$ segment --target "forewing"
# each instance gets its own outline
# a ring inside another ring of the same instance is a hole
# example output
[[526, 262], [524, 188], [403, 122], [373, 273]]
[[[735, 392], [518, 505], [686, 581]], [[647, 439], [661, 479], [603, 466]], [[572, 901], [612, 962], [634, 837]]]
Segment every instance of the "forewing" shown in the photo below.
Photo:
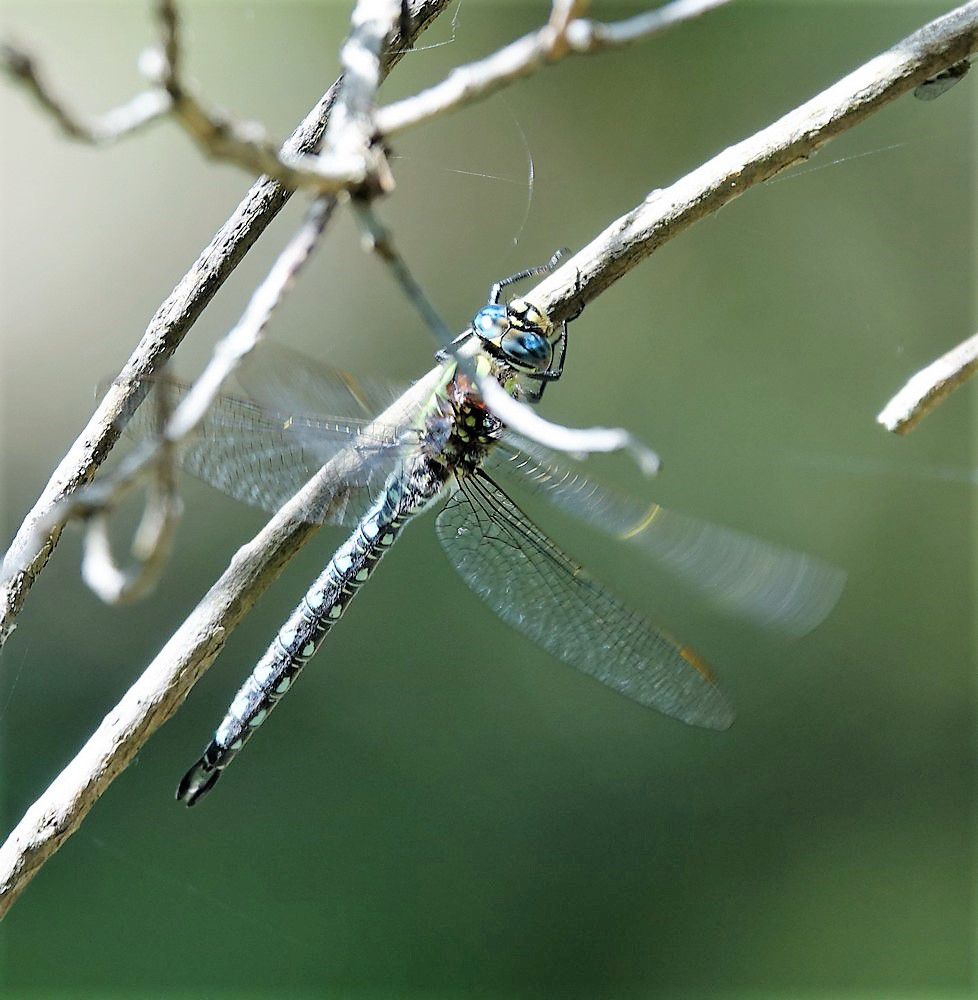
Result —
[[548, 450], [509, 434], [495, 450], [491, 467], [516, 473], [522, 483], [568, 513], [633, 546], [708, 597], [716, 605], [729, 614], [798, 637], [812, 630], [829, 614], [841, 595], [847, 577], [844, 571], [810, 555], [768, 543], [757, 537], [652, 504], [645, 504], [602, 487], [559, 464]]
[[265, 412], [304, 415], [328, 414], [335, 420], [360, 420], [373, 418], [403, 393], [405, 386], [395, 387], [381, 380], [365, 379], [321, 362], [269, 340], [261, 342], [235, 373], [235, 380], [243, 389], [246, 397], [258, 404]]
[[[416, 435], [413, 431], [380, 426], [367, 420], [315, 418], [267, 411], [249, 400], [223, 395], [214, 401], [194, 435], [178, 449], [180, 467], [234, 498], [274, 513], [328, 462], [336, 462], [338, 472], [332, 488], [307, 509], [307, 520], [346, 523], [358, 517], [369, 502], [369, 493], [375, 484], [381, 483]], [[125, 427], [128, 434], [140, 441], [158, 434], [161, 404], [171, 411], [186, 395], [190, 386], [164, 376], [150, 381], [148, 396]]]
[[691, 651], [613, 597], [552, 542], [488, 476], [480, 472], [461, 480], [458, 488], [435, 521], [439, 539], [462, 578], [505, 621], [560, 659], [634, 700], [693, 725], [725, 730], [733, 720], [733, 709], [717, 686], [708, 667]]

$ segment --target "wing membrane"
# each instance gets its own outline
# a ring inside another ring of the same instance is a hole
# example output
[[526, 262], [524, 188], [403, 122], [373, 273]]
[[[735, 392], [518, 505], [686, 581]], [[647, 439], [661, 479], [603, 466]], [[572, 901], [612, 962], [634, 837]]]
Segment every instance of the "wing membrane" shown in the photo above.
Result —
[[487, 475], [478, 473], [460, 480], [459, 487], [435, 521], [440, 542], [463, 579], [506, 622], [560, 659], [634, 700], [691, 724], [716, 729], [728, 728], [734, 712], [703, 662], [691, 651], [616, 600], [553, 543]]
[[233, 376], [248, 398], [269, 413], [328, 414], [335, 420], [360, 420], [374, 418], [403, 393], [405, 386], [394, 386], [381, 380], [360, 378], [340, 369], [325, 364], [267, 339], [260, 344]]
[[[268, 410], [251, 401], [222, 394], [211, 406], [194, 436], [179, 448], [180, 467], [238, 500], [275, 512], [326, 464], [343, 455], [334, 490], [306, 512], [309, 521], [351, 522], [368, 506], [371, 489], [382, 484], [394, 465], [417, 440], [417, 432], [407, 428], [387, 427], [365, 419], [305, 417]], [[128, 423], [125, 432], [140, 441], [158, 434], [159, 405], [174, 408], [189, 391], [188, 385], [167, 377], [150, 380], [147, 398]]]
[[521, 482], [566, 512], [635, 547], [680, 578], [700, 590], [719, 608], [737, 617], [798, 637], [814, 629], [831, 611], [842, 592], [847, 575], [842, 570], [812, 556], [768, 543], [753, 536], [653, 504], [645, 504], [601, 487], [562, 466], [548, 450], [507, 433], [506, 441], [496, 448], [493, 467], [517, 473]]

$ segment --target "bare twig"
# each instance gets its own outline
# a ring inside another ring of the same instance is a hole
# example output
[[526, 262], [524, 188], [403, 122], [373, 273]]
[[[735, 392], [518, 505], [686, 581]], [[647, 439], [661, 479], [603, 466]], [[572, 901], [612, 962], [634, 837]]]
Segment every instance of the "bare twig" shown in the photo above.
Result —
[[376, 94], [382, 78], [380, 56], [386, 39], [392, 35], [402, 16], [401, 0], [358, 0], [351, 21], [351, 33], [341, 49], [340, 57], [344, 75], [343, 97], [328, 127], [323, 154], [341, 160], [359, 160], [368, 164], [372, 184], [357, 192], [362, 196], [392, 189], [393, 182], [382, 143], [373, 143]]
[[928, 24], [761, 131], [723, 151], [667, 188], [652, 191], [640, 205], [608, 226], [604, 231], [527, 295], [556, 321], [592, 300], [648, 255], [697, 221], [712, 214], [753, 187], [792, 166], [806, 161], [821, 147], [948, 66], [953, 65], [978, 48], [978, 0], [973, 0]]
[[566, 41], [575, 53], [591, 54], [642, 41], [675, 25], [697, 17], [719, 6], [726, 4], [730, 0], [675, 0], [661, 7], [620, 21], [606, 24], [581, 18], [573, 21], [566, 27]]
[[[593, 298], [658, 246], [753, 185], [812, 153], [815, 149], [914, 86], [970, 53], [978, 42], [978, 3], [971, 3], [934, 22], [761, 133], [732, 147], [664, 192], [657, 192], [606, 230], [584, 250], [527, 295], [557, 320], [564, 319], [581, 299]], [[322, 494], [335, 470], [328, 466], [274, 516], [262, 532], [240, 550], [224, 574], [71, 763], [30, 809], [0, 851], [0, 914], [6, 910], [43, 863], [77, 827], [93, 803], [159, 725], [175, 710], [198, 675], [210, 664], [237, 622], [316, 528], [302, 519]], [[397, 423], [399, 405], [411, 409], [438, 382], [437, 368], [378, 420]]]
[[877, 422], [890, 431], [903, 435], [908, 433], [955, 389], [978, 371], [978, 334], [975, 334], [915, 374], [891, 399], [877, 417]]
[[67, 135], [73, 139], [95, 145], [107, 144], [135, 131], [168, 114], [173, 106], [169, 95], [158, 89], [141, 92], [125, 104], [98, 117], [86, 118], [73, 113], [44, 81], [31, 56], [11, 43], [2, 43], [0, 47], [0, 69], [26, 89]]
[[[90, 480], [117, 440], [123, 425], [146, 393], [145, 377], [164, 365], [215, 294], [291, 196], [290, 190], [269, 177], [259, 179], [150, 321], [143, 338], [88, 423], [64, 457], [11, 543], [6, 561], [17, 568], [16, 576], [0, 587], [0, 648], [13, 631], [17, 616], [36, 577], [41, 572], [59, 539], [60, 526], [49, 527], [53, 511], [73, 491]], [[314, 151], [321, 140], [339, 87], [334, 83], [296, 129], [282, 148], [286, 154]], [[451, 0], [412, 0], [412, 38], [392, 40], [381, 63], [385, 72], [398, 62], [416, 38], [448, 4]]]
[[120, 604], [140, 599], [153, 589], [170, 554], [175, 529], [183, 508], [170, 475], [161, 482], [155, 478], [150, 485], [143, 515], [131, 548], [134, 564], [124, 569], [119, 567], [112, 554], [108, 533], [109, 505], [99, 510], [87, 521], [81, 570], [84, 581], [105, 603]]
[[647, 475], [654, 475], [661, 465], [658, 455], [624, 428], [572, 428], [545, 420], [536, 412], [506, 393], [494, 378], [483, 377], [478, 380], [480, 393], [489, 407], [509, 428], [530, 439], [553, 449], [581, 457], [591, 454], [625, 451], [634, 459], [642, 472]]
[[569, 55], [591, 53], [639, 41], [726, 3], [731, 0], [675, 0], [664, 7], [611, 25], [606, 25], [572, 17], [581, 5], [557, 3], [547, 24], [480, 61], [454, 69], [444, 81], [416, 95], [379, 109], [376, 114], [376, 124], [379, 135], [389, 136], [480, 99]]
[[[131, 455], [118, 473], [64, 501], [70, 507], [90, 507], [86, 512], [86, 530], [81, 570], [84, 581], [106, 603], [119, 604], [139, 599], [151, 590], [168, 558], [176, 526], [182, 512], [182, 504], [177, 492], [173, 448], [162, 434], [171, 414], [171, 398], [165, 387], [156, 397], [157, 442], [155, 460], [151, 468], [143, 472]], [[108, 515], [125, 494], [141, 482], [142, 478], [149, 478], [143, 515], [131, 546], [133, 565], [123, 570], [113, 557], [108, 528]], [[70, 514], [59, 511], [59, 522], [64, 524]]]
[[299, 149], [279, 148], [259, 123], [238, 121], [222, 111], [206, 107], [183, 79], [179, 69], [181, 53], [178, 16], [174, 0], [157, 0], [156, 9], [162, 35], [159, 47], [143, 52], [139, 67], [157, 88], [140, 94], [126, 104], [99, 117], [87, 118], [74, 113], [44, 82], [31, 55], [9, 43], [0, 46], [0, 69], [24, 86], [70, 137], [98, 146], [122, 138], [164, 116], [172, 117], [208, 156], [225, 160], [256, 174], [264, 174], [291, 189], [308, 189], [320, 194], [361, 187], [371, 181], [370, 163], [361, 155], [326, 152], [314, 156]]
[[164, 430], [164, 438], [170, 444], [178, 444], [190, 435], [204, 417], [226, 381], [257, 344], [262, 332], [286, 291], [315, 248], [335, 206], [334, 199], [322, 197], [312, 202], [301, 225], [277, 259], [269, 273], [253, 293], [243, 314], [234, 327], [216, 344], [211, 360], [174, 412]]
[[[334, 209], [335, 200], [323, 197], [313, 200], [305, 218], [261, 284], [256, 288], [240, 320], [216, 345], [210, 361], [174, 411], [164, 417], [158, 434], [124, 462], [114, 475], [76, 492], [51, 512], [54, 523], [63, 524], [72, 517], [83, 517], [87, 523], [82, 577], [101, 598], [112, 604], [132, 600], [150, 590], [165, 562], [179, 507], [172, 479], [172, 454], [193, 435], [227, 380], [256, 345], [275, 308], [314, 249]], [[112, 557], [107, 533], [107, 514], [131, 489], [150, 478], [146, 510], [132, 550], [137, 564], [133, 570], [121, 571]], [[0, 573], [0, 586], [8, 584], [19, 569], [5, 561]], [[52, 522], [38, 525], [38, 532], [50, 530]], [[165, 400], [165, 390], [159, 398]]]

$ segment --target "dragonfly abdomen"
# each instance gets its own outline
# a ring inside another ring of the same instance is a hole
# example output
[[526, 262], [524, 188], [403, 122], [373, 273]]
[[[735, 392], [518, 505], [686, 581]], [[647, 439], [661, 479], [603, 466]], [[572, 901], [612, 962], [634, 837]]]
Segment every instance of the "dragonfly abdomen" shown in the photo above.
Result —
[[184, 776], [177, 789], [177, 798], [191, 806], [214, 785], [220, 775], [292, 685], [306, 663], [314, 655], [388, 548], [393, 544], [407, 519], [429, 500], [404, 485], [399, 477], [391, 477], [385, 490], [364, 516], [348, 539], [337, 551], [287, 620], [254, 670], [239, 690], [201, 758]]

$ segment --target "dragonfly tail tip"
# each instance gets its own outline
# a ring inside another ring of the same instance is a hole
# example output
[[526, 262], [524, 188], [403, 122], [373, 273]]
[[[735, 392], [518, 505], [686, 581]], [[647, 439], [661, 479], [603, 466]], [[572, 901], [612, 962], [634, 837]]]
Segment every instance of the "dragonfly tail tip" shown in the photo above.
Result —
[[221, 769], [209, 763], [207, 752], [206, 754], [191, 767], [181, 780], [176, 791], [176, 799], [183, 802], [189, 807], [193, 806], [214, 786], [221, 774]]

